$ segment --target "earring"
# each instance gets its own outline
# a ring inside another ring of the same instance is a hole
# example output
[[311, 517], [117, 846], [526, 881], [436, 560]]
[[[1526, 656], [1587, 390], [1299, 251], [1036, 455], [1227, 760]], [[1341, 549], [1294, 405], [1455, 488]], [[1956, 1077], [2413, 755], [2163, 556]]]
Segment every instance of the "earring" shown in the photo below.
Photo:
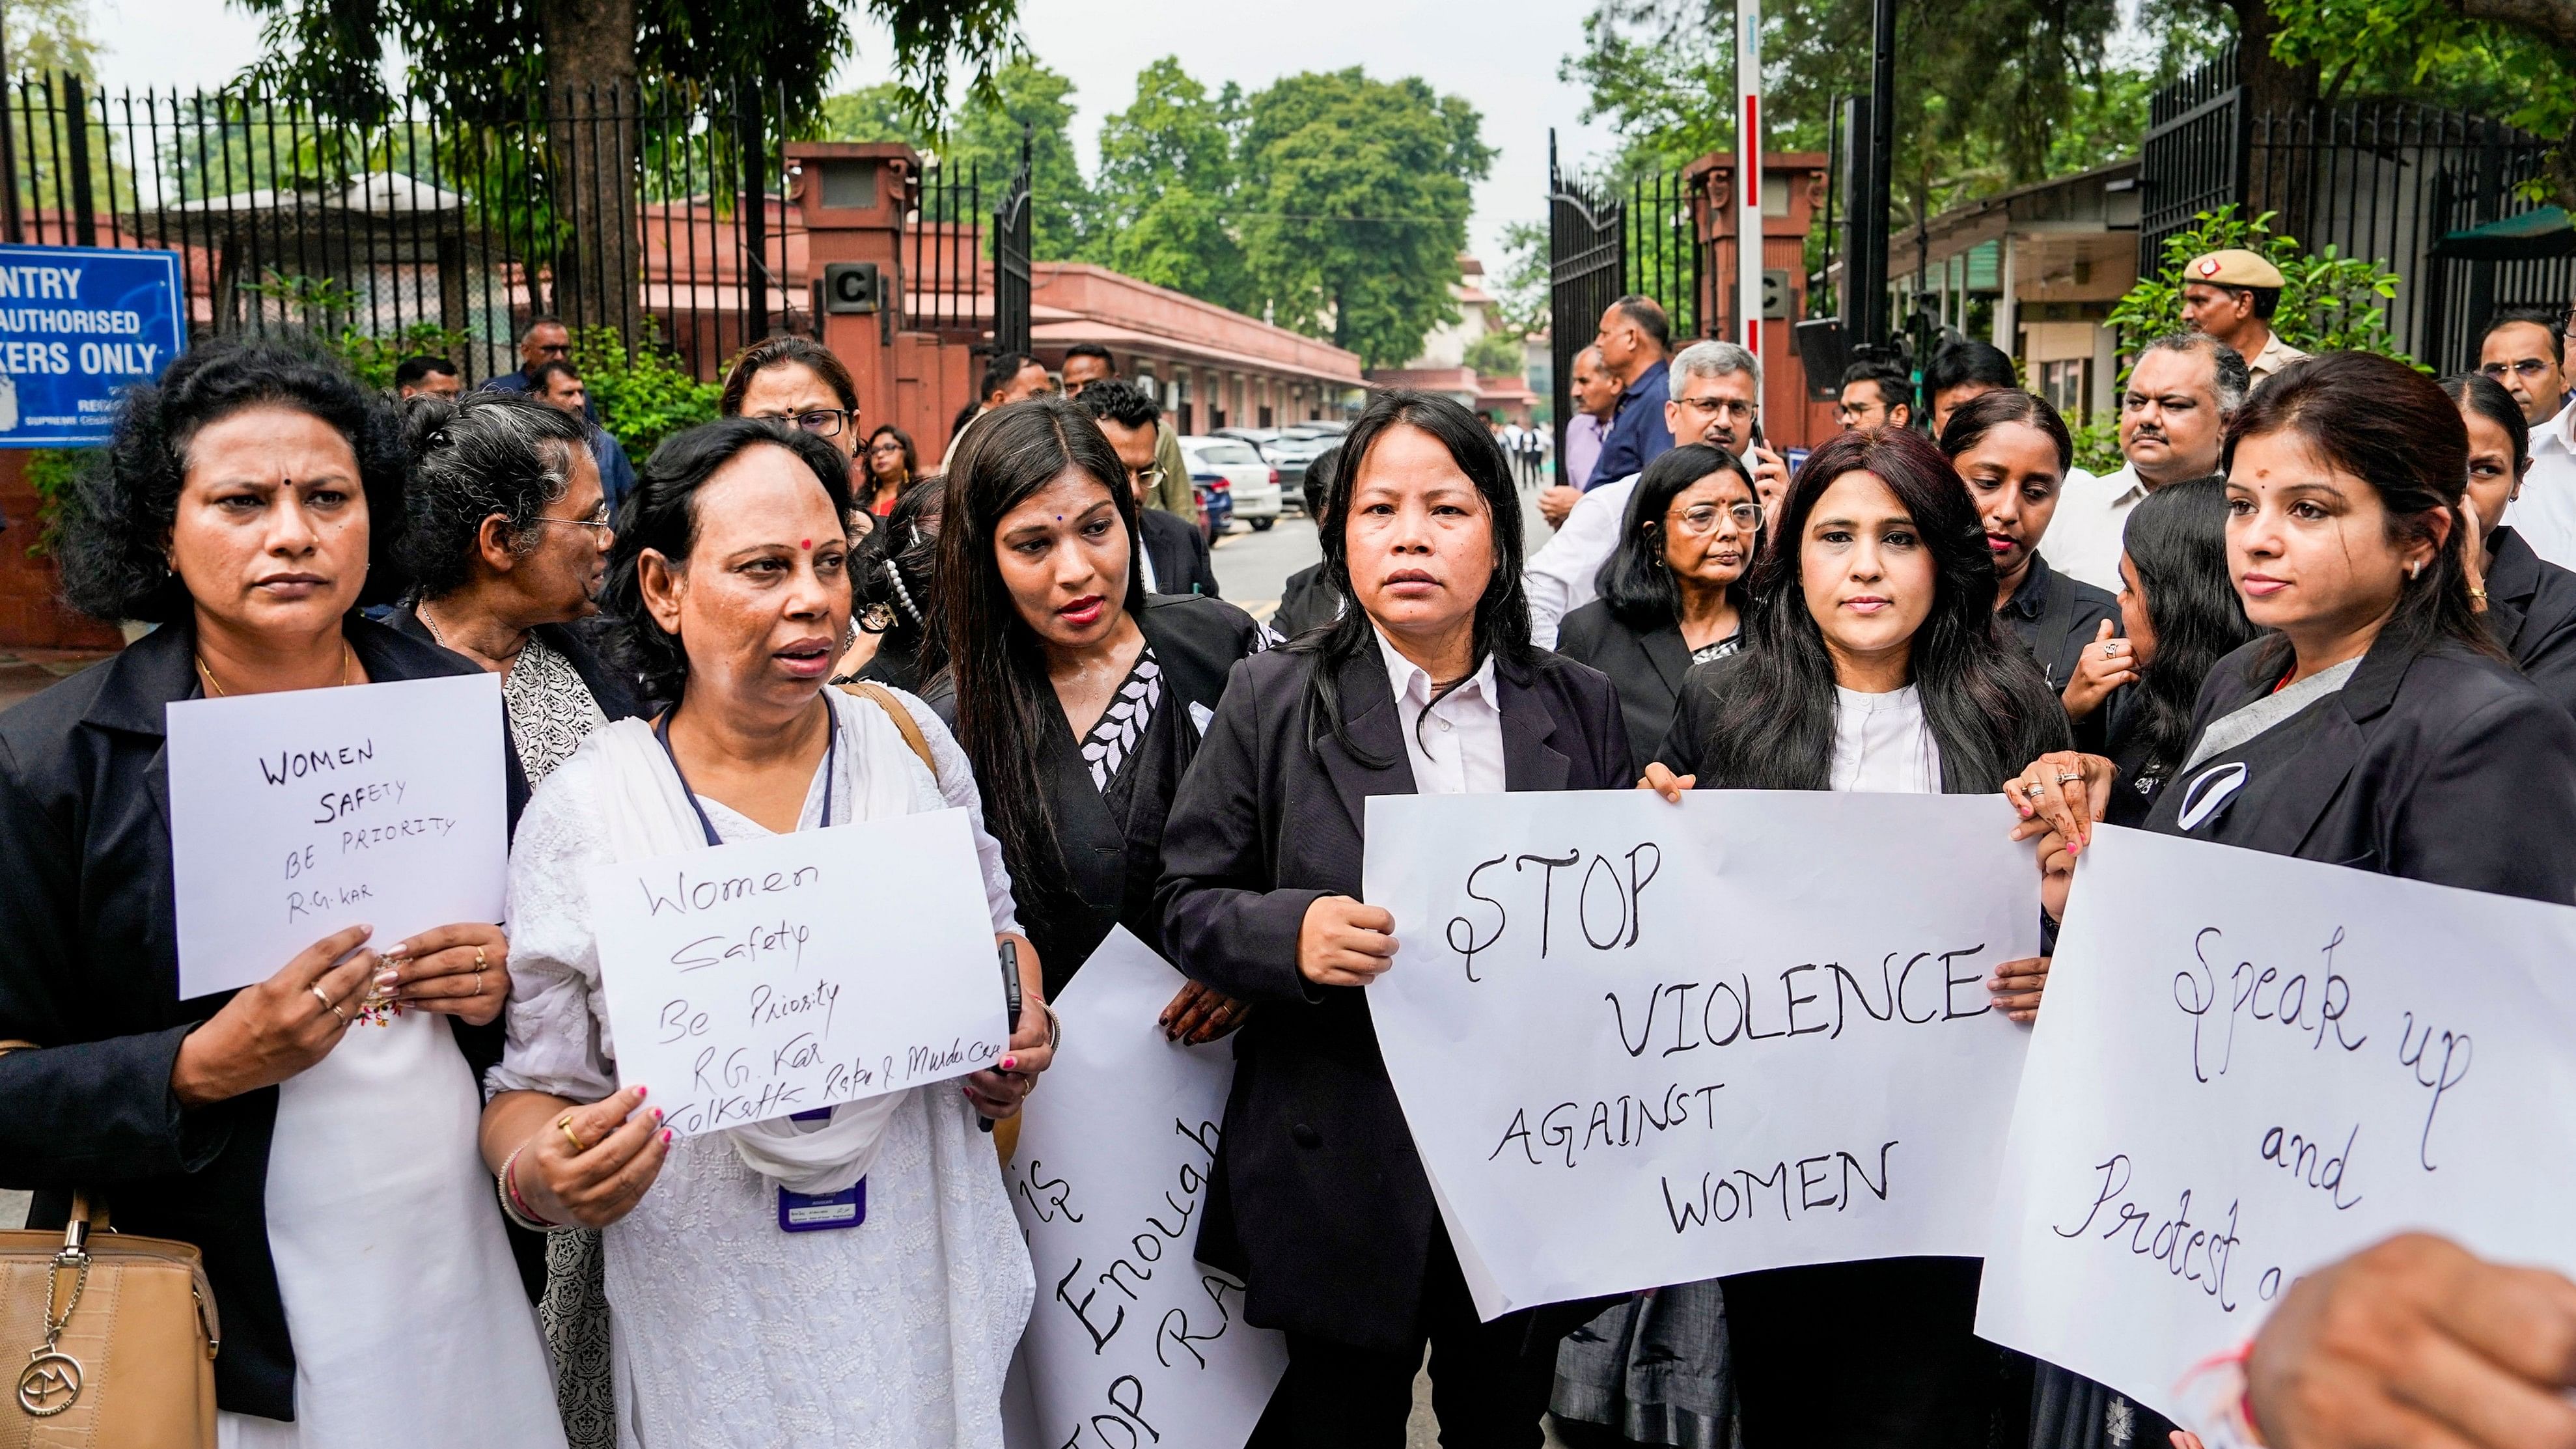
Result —
[[2420, 560], [2409, 564], [2409, 580], [2419, 579], [2422, 565]]

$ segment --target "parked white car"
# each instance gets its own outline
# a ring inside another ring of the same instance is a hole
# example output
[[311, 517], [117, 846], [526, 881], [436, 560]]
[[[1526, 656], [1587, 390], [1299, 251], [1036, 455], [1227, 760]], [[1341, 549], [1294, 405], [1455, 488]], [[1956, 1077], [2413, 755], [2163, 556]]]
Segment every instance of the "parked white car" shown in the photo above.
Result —
[[1252, 443], [1229, 437], [1191, 435], [1178, 439], [1192, 475], [1214, 474], [1226, 478], [1233, 500], [1235, 518], [1248, 523], [1256, 532], [1270, 529], [1282, 513], [1282, 488], [1278, 470], [1262, 458]]

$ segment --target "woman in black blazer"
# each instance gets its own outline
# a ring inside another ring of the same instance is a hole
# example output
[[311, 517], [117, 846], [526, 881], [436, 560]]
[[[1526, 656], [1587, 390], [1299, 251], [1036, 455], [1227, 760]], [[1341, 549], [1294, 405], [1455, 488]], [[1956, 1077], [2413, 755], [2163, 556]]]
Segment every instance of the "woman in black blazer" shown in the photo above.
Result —
[[1616, 788], [1628, 781], [1628, 753], [1613, 687], [1597, 672], [1532, 647], [1521, 593], [1521, 505], [1506, 460], [1473, 414], [1437, 395], [1391, 390], [1373, 399], [1344, 442], [1344, 468], [1319, 525], [1328, 580], [1355, 605], [1331, 626], [1239, 664], [1168, 820], [1160, 894], [1167, 942], [1184, 972], [1256, 1007], [1243, 1031], [1199, 1248], [1202, 1260], [1246, 1277], [1248, 1321], [1287, 1330], [1290, 1364], [1255, 1444], [1368, 1449], [1403, 1444], [1413, 1379], [1431, 1340], [1434, 1401], [1446, 1443], [1536, 1447], [1560, 1334], [1591, 1312], [1579, 1305], [1479, 1322], [1378, 1049], [1364, 987], [1396, 961], [1398, 921], [1360, 900], [1366, 798], [1395, 793]]
[[[2063, 749], [2070, 737], [2061, 705], [2026, 652], [1994, 625], [1995, 565], [1977, 509], [1940, 452], [1908, 429], [1845, 433], [1818, 449], [1801, 468], [1780, 508], [1774, 543], [1753, 572], [1752, 638], [1743, 653], [1694, 669], [1646, 783], [1675, 799], [1684, 787], [1978, 793], [1994, 789], [2036, 745]], [[2026, 1416], [2028, 1400], [1998, 1393], [2007, 1365], [1972, 1333], [1980, 1263], [1971, 1258], [1908, 1257], [1753, 1272], [1721, 1279], [1744, 1442], [1753, 1449], [1787, 1446], [1982, 1446], [1991, 1422]], [[2007, 963], [1989, 985], [2010, 1009], [2027, 963]]]
[[[164, 711], [173, 701], [467, 674], [473, 665], [358, 615], [399, 534], [404, 456], [392, 413], [347, 376], [273, 349], [226, 344], [199, 349], [124, 397], [109, 452], [66, 503], [60, 552], [67, 595], [93, 617], [155, 619], [160, 625], [122, 653], [0, 716], [0, 1035], [37, 1044], [0, 1057], [0, 1186], [36, 1190], [35, 1224], [61, 1225], [74, 1190], [104, 1192], [118, 1228], [200, 1247], [224, 1328], [214, 1374], [221, 1413], [338, 1424], [310, 1445], [443, 1441], [560, 1446], [542, 1349], [507, 1255], [491, 1182], [471, 1160], [480, 1070], [499, 1055], [507, 944], [491, 923], [448, 925], [412, 938], [407, 960], [356, 925], [313, 943], [255, 986], [181, 1000]], [[458, 1380], [405, 1382], [390, 1399], [383, 1376], [311, 1372], [353, 1350], [377, 1366], [406, 1362], [450, 1365]], [[314, 1242], [369, 1237], [382, 1257], [341, 1280], [312, 1261]], [[336, 1097], [353, 1109], [392, 1110], [361, 1152], [326, 1131]], [[328, 1194], [280, 1195], [283, 1182], [334, 1181]], [[397, 1178], [430, 1190], [386, 1200]], [[402, 1342], [368, 1333], [399, 1322]]]
[[1692, 666], [1731, 655], [1742, 645], [1746, 574], [1762, 547], [1762, 513], [1752, 477], [1729, 452], [1702, 443], [1671, 448], [1648, 465], [1631, 492], [1617, 545], [1598, 573], [1598, 598], [1567, 615], [1560, 626], [1557, 651], [1608, 674], [1619, 693], [1635, 774], [1642, 772], [1671, 723], [1684, 676]]
[[[2152, 830], [2503, 895], [2576, 904], [2576, 724], [2506, 661], [2470, 593], [2460, 510], [2470, 455], [2461, 413], [2439, 386], [2402, 364], [2371, 355], [2339, 352], [2297, 362], [2272, 378], [2228, 424], [2229, 561], [2251, 622], [2273, 631], [2220, 661], [2201, 692], [2187, 760], [2147, 817]], [[2073, 865], [2067, 839], [2080, 851], [2108, 762], [2062, 755], [2039, 760], [2007, 789], [2028, 813], [2022, 832], [2047, 835], [2050, 910], [2060, 910]], [[2081, 769], [2085, 778], [2061, 788], [2056, 776]]]
[[2528, 425], [2510, 392], [2480, 374], [2462, 374], [2443, 380], [2442, 389], [2458, 406], [2468, 435], [2469, 463], [2466, 502], [2473, 512], [2480, 546], [2467, 558], [2472, 600], [2483, 598], [2488, 628], [2519, 669], [2547, 698], [2576, 714], [2576, 572], [2540, 558], [2514, 528], [2500, 522], [2529, 472]]
[[[1119, 456], [1083, 405], [1039, 398], [997, 410], [970, 434], [945, 478], [938, 611], [947, 628], [949, 667], [924, 696], [956, 732], [985, 796], [988, 824], [1004, 850], [1020, 921], [1039, 954], [1048, 999], [1056, 997], [1115, 925], [1123, 924], [1153, 949], [1165, 946], [1155, 895], [1166, 815], [1235, 663], [1265, 646], [1264, 630], [1239, 608], [1208, 596], [1147, 596], [1136, 564], [1140, 507]], [[1173, 1033], [1207, 1041], [1240, 1021], [1241, 1005], [1192, 983], [1163, 1014]]]
[[2040, 551], [2073, 460], [2072, 438], [2057, 410], [2045, 399], [2016, 387], [1983, 392], [1954, 410], [1937, 440], [1975, 501], [1998, 575], [1996, 614], [2039, 665], [2051, 686], [2058, 689], [2071, 717], [2080, 720], [2099, 711], [2103, 692], [2079, 688], [2077, 667], [2083, 655], [2115, 640], [2120, 612], [2113, 594], [2052, 569]]

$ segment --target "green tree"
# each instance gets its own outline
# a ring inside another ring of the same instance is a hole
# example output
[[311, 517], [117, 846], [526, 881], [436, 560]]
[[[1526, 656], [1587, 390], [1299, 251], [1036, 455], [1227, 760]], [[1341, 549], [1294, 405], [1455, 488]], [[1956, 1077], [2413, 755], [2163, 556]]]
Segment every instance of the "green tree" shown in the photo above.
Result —
[[2273, 232], [2273, 213], [2243, 219], [2232, 204], [2198, 216], [2193, 227], [2166, 240], [2160, 269], [2140, 279], [2115, 307], [2107, 320], [2120, 336], [2123, 351], [2134, 354], [2155, 338], [2185, 330], [2180, 302], [2185, 269], [2192, 260], [2216, 249], [2246, 248], [2262, 255], [2282, 271], [2285, 283], [2271, 326], [2288, 345], [2309, 352], [2352, 350], [2373, 352], [2412, 362], [2390, 336], [2385, 309], [2400, 279], [2376, 262], [2339, 256], [2333, 245], [2311, 255], [2293, 238]]
[[1545, 223], [1525, 220], [1506, 223], [1501, 238], [1506, 258], [1493, 290], [1501, 307], [1507, 328], [1522, 334], [1546, 331], [1551, 322], [1549, 235]]
[[99, 44], [90, 29], [85, 0], [14, 0], [0, 17], [4, 27], [10, 69], [19, 73], [50, 73], [66, 71], [92, 78], [98, 74]]
[[[727, 111], [752, 87], [779, 97], [799, 123], [816, 115], [828, 77], [852, 51], [854, 22], [864, 13], [891, 27], [898, 74], [917, 114], [928, 121], [940, 114], [955, 61], [968, 65], [978, 95], [990, 91], [997, 66], [1016, 48], [1017, 0], [584, 0], [240, 0], [262, 22], [263, 58], [244, 75], [343, 118], [377, 123], [393, 113], [388, 60], [399, 54], [406, 88], [468, 126], [549, 117], [546, 207], [558, 235], [581, 237], [582, 247], [563, 251], [555, 281], [558, 308], [579, 319], [628, 316], [641, 259], [636, 221], [649, 138], [632, 114], [634, 95], [648, 91]], [[592, 111], [587, 97], [604, 93], [627, 96], [625, 116], [577, 127], [560, 122]], [[619, 177], [614, 187], [577, 179]]]
[[1521, 377], [1526, 373], [1527, 359], [1518, 335], [1506, 332], [1488, 332], [1479, 337], [1466, 351], [1462, 364], [1483, 377]]
[[990, 87], [967, 100], [935, 148], [943, 166], [974, 167], [982, 178], [986, 206], [996, 204], [1019, 166], [1024, 130], [1030, 146], [1033, 202], [1032, 243], [1034, 260], [1077, 260], [1082, 252], [1091, 217], [1091, 198], [1070, 134], [1075, 86], [1068, 78], [1031, 58], [1020, 56], [993, 75]]
[[1480, 117], [1462, 98], [1438, 96], [1421, 78], [1375, 81], [1357, 69], [1289, 76], [1249, 98], [1240, 152], [1242, 175], [1235, 224], [1244, 248], [1251, 310], [1268, 310], [1281, 325], [1331, 339], [1373, 366], [1398, 366], [1417, 354], [1428, 331], [1457, 316], [1452, 291], [1471, 207], [1471, 184], [1487, 174], [1494, 153], [1480, 139]]
[[1236, 146], [1246, 107], [1239, 89], [1230, 82], [1215, 96], [1183, 70], [1176, 56], [1150, 63], [1138, 76], [1135, 100], [1127, 110], [1106, 117], [1100, 133], [1101, 166], [1097, 186], [1097, 260], [1123, 273], [1229, 307], [1244, 307], [1248, 300], [1243, 250], [1229, 219], [1238, 187]]

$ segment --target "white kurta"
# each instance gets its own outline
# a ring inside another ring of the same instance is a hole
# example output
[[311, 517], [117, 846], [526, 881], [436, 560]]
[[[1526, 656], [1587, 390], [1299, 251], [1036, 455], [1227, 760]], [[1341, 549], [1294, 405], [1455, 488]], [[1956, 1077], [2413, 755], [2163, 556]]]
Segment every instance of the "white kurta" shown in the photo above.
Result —
[[[858, 1449], [999, 1448], [1001, 1382], [1035, 1296], [1030, 1261], [1009, 1208], [994, 1148], [956, 1082], [902, 1092], [867, 1178], [867, 1220], [856, 1229], [790, 1234], [776, 1227], [776, 1185], [749, 1169], [722, 1133], [676, 1141], [658, 1180], [626, 1218], [604, 1230], [621, 1445], [633, 1449], [829, 1445]], [[608, 753], [596, 737], [541, 785], [518, 828], [510, 870], [514, 989], [507, 1054], [487, 1084], [595, 1101], [615, 1090], [613, 1054], [583, 879], [587, 867], [615, 858], [604, 811]], [[848, 820], [866, 772], [896, 768], [917, 776], [918, 796], [969, 809], [995, 930], [1016, 929], [998, 846], [983, 829], [979, 799], [963, 753], [926, 705], [901, 695], [933, 749], [936, 777], [888, 731], [856, 728], [852, 712], [878, 707], [831, 691], [843, 731], [835, 779], [811, 788], [798, 828], [817, 827], [828, 782], [836, 820]], [[759, 824], [701, 797], [718, 835], [731, 842], [766, 834]]]
[[537, 1319], [515, 1267], [477, 1141], [481, 1100], [446, 1016], [413, 1010], [381, 1026], [361, 1020], [318, 1065], [282, 1083], [265, 1187], [267, 1235], [296, 1357], [293, 1423], [229, 1413], [218, 1415], [218, 1444], [225, 1449], [560, 1449], [564, 1441]]

